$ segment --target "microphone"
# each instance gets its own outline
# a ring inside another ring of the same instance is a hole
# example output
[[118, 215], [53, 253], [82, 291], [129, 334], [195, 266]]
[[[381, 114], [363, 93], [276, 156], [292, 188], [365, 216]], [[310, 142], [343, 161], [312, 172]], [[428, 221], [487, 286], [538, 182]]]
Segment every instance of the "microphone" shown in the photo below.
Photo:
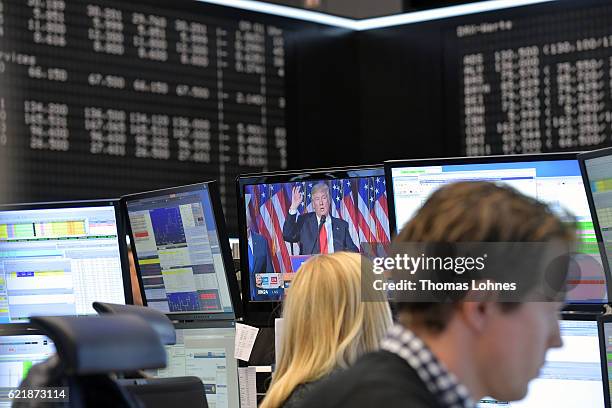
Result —
[[326, 221], [326, 215], [322, 215], [321, 218], [319, 228], [319, 232], [320, 232]]

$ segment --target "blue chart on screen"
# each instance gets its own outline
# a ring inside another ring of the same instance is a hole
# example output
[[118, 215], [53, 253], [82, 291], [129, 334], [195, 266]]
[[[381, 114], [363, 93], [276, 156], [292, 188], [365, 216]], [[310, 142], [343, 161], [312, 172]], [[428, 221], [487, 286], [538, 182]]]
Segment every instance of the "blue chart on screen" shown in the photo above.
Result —
[[169, 307], [171, 312], [188, 311], [195, 311], [200, 309], [200, 306], [198, 298], [198, 294], [195, 292], [177, 292], [173, 293], [168, 293], [167, 296]]
[[150, 211], [150, 215], [157, 245], [163, 245], [180, 243], [184, 243], [186, 242], [184, 229], [182, 224], [180, 211], [178, 207], [174, 207], [170, 208], [163, 208]]

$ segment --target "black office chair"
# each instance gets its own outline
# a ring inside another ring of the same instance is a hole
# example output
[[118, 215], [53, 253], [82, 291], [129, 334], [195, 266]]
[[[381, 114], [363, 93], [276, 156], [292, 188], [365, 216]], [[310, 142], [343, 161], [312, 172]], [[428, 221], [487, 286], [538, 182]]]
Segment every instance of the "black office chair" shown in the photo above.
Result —
[[99, 315], [110, 314], [135, 315], [147, 321], [158, 334], [162, 343], [166, 345], [172, 345], [176, 343], [176, 335], [174, 326], [169, 318], [164, 314], [152, 308], [132, 305], [126, 305], [98, 302], [94, 302], [93, 307]]
[[[191, 376], [167, 378], [146, 378], [143, 372], [137, 373], [126, 373], [126, 377], [130, 378], [116, 380], [119, 384], [142, 402], [146, 408], [163, 408], [172, 407], [179, 399], [183, 408], [208, 408], [203, 382], [197, 377]], [[176, 343], [176, 335], [174, 326], [166, 315], [154, 309], [142, 306], [124, 305], [99, 302], [94, 302], [93, 307], [99, 314], [128, 315], [135, 315], [147, 321], [158, 334], [162, 343], [166, 345], [172, 345]]]
[[204, 387], [202, 382], [198, 377], [190, 376], [185, 377], [144, 379], [121, 379], [116, 381], [131, 394], [139, 399], [143, 403], [146, 408], [165, 408], [174, 407], [179, 400], [181, 408], [208, 408]]
[[166, 353], [158, 335], [148, 323], [140, 317], [131, 315], [111, 315], [113, 316], [55, 317], [32, 317], [30, 321], [54, 342], [57, 354], [46, 361], [31, 368], [20, 388], [61, 387], [68, 387], [69, 400], [52, 403], [34, 400], [15, 400], [12, 405], [17, 408], [34, 407], [48, 408], [53, 407], [95, 408], [100, 407], [140, 408], [144, 405], [114, 381], [112, 373], [136, 371], [142, 369], [162, 368], [166, 366]]

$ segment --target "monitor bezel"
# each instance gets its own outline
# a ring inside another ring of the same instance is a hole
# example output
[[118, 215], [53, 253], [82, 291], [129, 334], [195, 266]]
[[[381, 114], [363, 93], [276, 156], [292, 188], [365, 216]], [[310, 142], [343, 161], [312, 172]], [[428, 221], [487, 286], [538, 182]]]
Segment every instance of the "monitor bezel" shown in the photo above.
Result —
[[384, 177], [384, 169], [382, 163], [380, 164], [296, 170], [289, 170], [260, 173], [241, 174], [236, 178], [238, 232], [239, 240], [242, 298], [245, 312], [245, 322], [262, 327], [274, 327], [274, 318], [280, 317], [282, 301], [255, 301], [250, 299], [250, 284], [248, 262], [248, 238], [246, 234], [246, 212], [244, 196], [244, 188], [248, 185], [283, 183], [319, 180], [327, 180], [374, 176]]
[[12, 336], [35, 335], [43, 335], [49, 337], [30, 322], [26, 322], [24, 323], [20, 323], [0, 324], [0, 336]]
[[[390, 160], [384, 162], [386, 185], [387, 183], [387, 199], [389, 207], [389, 216], [390, 228], [392, 239], [397, 235], [394, 192], [393, 187], [392, 172], [394, 168], [405, 167], [432, 166], [472, 164], [499, 163], [547, 161], [572, 160], [577, 160], [584, 181], [584, 172], [580, 162], [578, 152], [552, 152], [550, 153], [545, 153], [502, 155], [458, 157], [453, 157], [422, 159]], [[566, 304], [565, 310], [573, 310], [599, 312], [603, 311], [603, 308], [606, 303], [596, 303], [588, 302], [584, 303], [575, 302]], [[604, 265], [603, 267], [607, 282], [606, 287], [607, 289], [608, 304], [612, 298], [612, 291], [610, 286], [611, 278], [610, 270]], [[592, 202], [589, 200], [589, 210], [596, 230], [599, 228], [593, 216]], [[605, 257], [602, 253], [600, 245], [600, 256], [602, 256], [602, 263], [606, 264]], [[589, 195], [585, 186], [585, 193], [589, 199]], [[600, 236], [596, 236], [599, 242]]]
[[[117, 238], [119, 246], [120, 262], [124, 290], [125, 304], [134, 304], [133, 293], [130, 276], [128, 255], [126, 238], [127, 234], [125, 220], [121, 208], [119, 199], [98, 199], [96, 200], [89, 200], [67, 201], [43, 202], [21, 203], [0, 205], [0, 211], [37, 210], [72, 208], [102, 207], [111, 205], [114, 207], [117, 230]], [[25, 322], [23, 323], [6, 323], [0, 324], [0, 327], [17, 325], [19, 326], [29, 324]]]
[[218, 186], [216, 181], [207, 181], [198, 183], [149, 191], [121, 196], [120, 200], [125, 219], [133, 253], [139, 286], [144, 306], [147, 306], [146, 296], [144, 290], [135, 241], [131, 225], [127, 206], [129, 201], [146, 199], [164, 195], [200, 191], [204, 188], [208, 189], [217, 231], [220, 248], [233, 309], [233, 316], [228, 318], [227, 313], [223, 312], [218, 313], [198, 312], [171, 312], [167, 314], [171, 320], [184, 321], [197, 321], [220, 320], [236, 319], [242, 317], [242, 308], [236, 275], [231, 254], [224, 213], [222, 208]]
[[609, 378], [606, 347], [605, 327], [604, 327], [606, 323], [612, 323], [612, 315], [601, 315], [597, 317], [597, 322], [599, 342], [600, 359], [603, 383], [603, 387], [604, 399], [605, 408], [611, 408], [611, 402]]
[[175, 320], [175, 316], [169, 314], [165, 315], [171, 320], [175, 330], [181, 330], [214, 329], [228, 329], [226, 328], [235, 329], [236, 327], [236, 320], [201, 320], [193, 321]]
[[573, 311], [568, 311], [565, 310], [561, 311], [559, 320], [587, 321], [596, 321], [598, 317], [602, 315], [602, 313], [598, 312]]

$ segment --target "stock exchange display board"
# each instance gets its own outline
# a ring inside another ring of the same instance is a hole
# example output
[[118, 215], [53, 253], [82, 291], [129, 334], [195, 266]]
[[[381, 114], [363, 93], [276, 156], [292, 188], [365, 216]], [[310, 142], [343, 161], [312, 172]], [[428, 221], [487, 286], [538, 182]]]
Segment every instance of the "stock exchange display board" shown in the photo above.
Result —
[[463, 140], [463, 153], [469, 155], [505, 154], [556, 151], [587, 150], [610, 145], [612, 139], [612, 5], [578, 6], [572, 9], [560, 10], [553, 8], [536, 13], [527, 8], [497, 14], [491, 13], [485, 15], [478, 21], [457, 25], [447, 33], [445, 40], [448, 77], [459, 86], [460, 133]]
[[0, 0], [0, 151], [4, 150], [4, 168], [11, 186], [2, 202], [106, 197], [213, 179], [219, 180], [222, 203], [228, 213], [235, 214], [235, 177], [240, 173], [287, 168], [287, 145], [285, 119], [285, 33], [283, 28], [249, 15], [243, 19], [238, 12], [224, 17], [209, 12], [210, 7], [194, 1], [158, 2], [31, 0]]

